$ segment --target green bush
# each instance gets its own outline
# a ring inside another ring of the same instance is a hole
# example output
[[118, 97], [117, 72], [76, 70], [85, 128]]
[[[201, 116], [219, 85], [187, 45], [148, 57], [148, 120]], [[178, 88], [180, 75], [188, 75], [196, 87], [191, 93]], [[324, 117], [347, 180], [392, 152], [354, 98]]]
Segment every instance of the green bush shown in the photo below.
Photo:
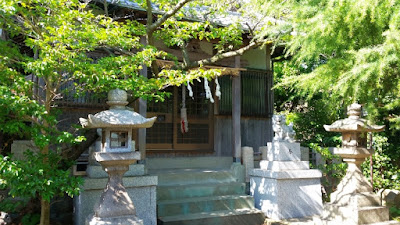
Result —
[[394, 206], [393, 206], [389, 208], [390, 216], [390, 218], [395, 220], [400, 221], [400, 208], [398, 208]]
[[0, 189], [9, 189], [9, 195], [13, 197], [32, 198], [40, 196], [49, 201], [54, 197], [58, 195], [62, 197], [65, 192], [71, 197], [79, 193], [79, 188], [82, 183], [82, 178], [71, 176], [70, 170], [64, 170], [59, 168], [61, 158], [56, 152], [51, 152], [48, 154], [34, 153], [30, 151], [26, 151], [25, 155], [28, 160], [12, 160], [10, 156], [0, 157]]
[[[380, 134], [375, 134], [373, 138], [373, 148], [375, 152], [372, 156], [373, 162], [373, 186], [375, 191], [378, 191], [380, 189], [393, 189], [400, 190], [400, 169], [394, 162], [395, 158], [391, 150], [391, 145], [388, 141], [387, 137]], [[367, 158], [365, 162], [362, 165], [364, 175], [368, 178], [370, 178], [370, 158]]]
[[341, 179], [346, 173], [347, 165], [346, 163], [341, 162], [340, 157], [331, 153], [327, 147], [322, 147], [315, 143], [309, 144], [310, 150], [314, 150], [315, 152], [320, 154], [322, 158], [326, 163], [319, 165], [311, 165], [311, 168], [319, 169], [322, 173], [323, 177], [322, 176], [321, 183], [325, 190], [325, 192], [322, 199], [326, 202], [330, 202], [330, 195], [336, 188]]

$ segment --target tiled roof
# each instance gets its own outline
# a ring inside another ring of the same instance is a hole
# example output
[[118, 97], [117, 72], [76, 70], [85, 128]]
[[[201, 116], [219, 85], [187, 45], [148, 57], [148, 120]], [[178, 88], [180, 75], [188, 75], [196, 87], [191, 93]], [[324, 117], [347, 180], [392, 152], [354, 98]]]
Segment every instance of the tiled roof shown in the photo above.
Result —
[[[185, 19], [195, 21], [209, 21], [214, 24], [221, 26], [228, 26], [235, 23], [239, 22], [243, 30], [248, 30], [248, 27], [253, 25], [256, 23], [250, 19], [243, 16], [239, 13], [230, 11], [226, 13], [222, 14], [210, 14], [210, 8], [205, 6], [191, 7], [185, 6], [183, 9], [185, 15]], [[128, 8], [140, 11], [145, 11], [145, 9], [135, 2], [127, 0], [107, 0], [109, 4], [117, 5], [121, 7]], [[157, 5], [153, 4], [154, 13], [158, 14], [162, 14], [163, 12]]]

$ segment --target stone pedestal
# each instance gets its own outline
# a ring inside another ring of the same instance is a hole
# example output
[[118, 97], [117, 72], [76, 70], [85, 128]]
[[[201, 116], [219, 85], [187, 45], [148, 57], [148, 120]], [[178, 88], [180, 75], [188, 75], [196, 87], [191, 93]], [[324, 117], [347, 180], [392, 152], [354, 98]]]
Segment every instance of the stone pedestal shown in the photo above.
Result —
[[[156, 206], [156, 189], [158, 182], [157, 176], [127, 176], [126, 174], [135, 173], [128, 171], [125, 175], [123, 178], [123, 183], [127, 193], [134, 204], [136, 212], [136, 216], [142, 220], [144, 225], [157, 225]], [[84, 185], [81, 189], [80, 195], [74, 198], [75, 225], [84, 225], [87, 218], [94, 213], [94, 208], [97, 203], [108, 181], [107, 174], [105, 176], [93, 178], [90, 177], [84, 178]], [[108, 223], [112, 225], [116, 223]]]
[[96, 160], [100, 163], [108, 174], [108, 181], [99, 201], [94, 208], [94, 214], [89, 217], [86, 221], [87, 225], [115, 224], [128, 225], [143, 225], [143, 221], [136, 217], [136, 209], [123, 184], [123, 180], [122, 179], [125, 172], [129, 170], [129, 165], [135, 162], [139, 159], [140, 155], [138, 152], [120, 152], [116, 153], [104, 152], [97, 152], [95, 155]]
[[300, 161], [301, 157], [300, 143], [292, 143], [275, 141], [268, 143], [268, 150], [266, 156], [267, 160], [260, 161], [260, 169], [255, 169], [250, 172], [250, 193], [254, 196], [256, 208], [261, 209], [267, 217], [274, 219], [279, 219], [300, 218], [322, 214], [322, 200], [320, 179], [322, 175], [319, 170], [309, 170], [309, 161]]

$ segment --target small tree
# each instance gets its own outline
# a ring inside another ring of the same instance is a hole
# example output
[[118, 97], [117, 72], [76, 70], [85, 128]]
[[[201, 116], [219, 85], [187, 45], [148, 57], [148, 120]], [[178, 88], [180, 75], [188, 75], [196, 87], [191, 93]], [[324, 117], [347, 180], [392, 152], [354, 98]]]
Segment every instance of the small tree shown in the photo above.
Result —
[[[10, 0], [0, 2], [0, 27], [7, 33], [8, 39], [0, 41], [0, 95], [0, 132], [17, 134], [30, 136], [41, 151], [37, 154], [28, 154], [29, 162], [13, 161], [4, 157], [0, 163], [1, 174], [0, 178], [1, 184], [10, 188], [12, 196], [39, 197], [41, 202], [41, 225], [49, 225], [50, 200], [57, 194], [65, 192], [72, 195], [77, 193], [80, 182], [67, 175], [65, 159], [75, 159], [97, 138], [94, 131], [87, 132], [82, 136], [57, 129], [57, 110], [53, 101], [62, 95], [61, 86], [66, 83], [74, 83], [77, 93], [89, 91], [94, 92], [103, 92], [117, 88], [130, 91], [132, 99], [140, 98], [163, 100], [166, 93], [162, 90], [171, 85], [179, 85], [202, 77], [209, 79], [219, 75], [220, 70], [206, 70], [202, 66], [214, 63], [222, 59], [242, 54], [246, 51], [259, 46], [266, 42], [265, 37], [252, 33], [253, 37], [247, 44], [243, 42], [243, 31], [236, 23], [226, 27], [218, 27], [209, 22], [191, 22], [180, 20], [185, 16], [185, 12], [195, 12], [182, 7], [210, 6], [209, 10], [202, 12], [208, 15], [224, 11], [224, 1], [196, 1], [192, 0], [168, 1], [162, 0], [153, 2], [149, 0], [135, 2], [146, 10], [145, 25], [136, 21], [113, 18], [108, 15], [107, 1], [104, 1], [104, 14], [94, 14], [89, 3], [76, 0], [46, 0], [18, 1]], [[196, 61], [192, 61], [186, 48], [193, 39], [213, 41], [215, 49], [215, 55]], [[177, 47], [182, 50], [183, 61], [179, 62], [175, 57], [154, 47], [155, 39], [162, 40], [168, 46]], [[175, 62], [169, 69], [156, 68], [156, 59], [167, 59]], [[153, 67], [153, 75], [150, 79], [141, 75], [140, 70], [145, 66]], [[95, 51], [102, 52], [104, 57], [95, 59], [90, 54]], [[154, 6], [166, 13], [154, 14]], [[25, 80], [26, 74], [40, 81]], [[146, 37], [146, 45], [140, 42], [141, 37]]]

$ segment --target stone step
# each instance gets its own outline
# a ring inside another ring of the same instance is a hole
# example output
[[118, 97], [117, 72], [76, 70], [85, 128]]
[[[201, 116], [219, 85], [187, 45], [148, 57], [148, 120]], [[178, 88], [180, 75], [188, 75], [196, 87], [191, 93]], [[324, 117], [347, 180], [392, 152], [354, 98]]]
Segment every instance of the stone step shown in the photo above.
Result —
[[179, 169], [177, 170], [169, 170], [151, 171], [151, 174], [155, 174], [158, 175], [158, 182], [159, 186], [172, 186], [183, 185], [204, 184], [216, 184], [237, 182], [238, 180], [232, 174], [229, 170], [222, 169], [220, 170], [191, 169]]
[[209, 212], [225, 210], [244, 209], [250, 209], [254, 207], [254, 200], [251, 196], [243, 195], [228, 195], [226, 196], [222, 196], [202, 197], [182, 199], [158, 201], [158, 217], [180, 215], [184, 215], [203, 212]]
[[400, 221], [396, 221], [392, 220], [393, 221], [388, 221], [375, 223], [369, 224], [367, 225], [400, 225]]
[[210, 212], [192, 213], [194, 214], [181, 215], [162, 217], [158, 220], [160, 221], [159, 225], [260, 225], [264, 224], [264, 217], [263, 213], [259, 210], [255, 209], [239, 209], [235, 210], [227, 210]]
[[366, 224], [382, 222], [389, 220], [389, 211], [386, 207], [378, 206], [374, 206], [355, 208], [351, 206], [343, 206], [335, 207], [335, 205], [327, 204], [326, 203], [324, 212], [322, 218], [323, 220], [327, 220], [328, 225], [336, 223], [329, 220], [336, 221], [343, 221], [349, 224]]
[[362, 224], [368, 224], [381, 222], [388, 221], [389, 219], [389, 212], [388, 208], [381, 206], [374, 206], [370, 207], [362, 207], [358, 212], [359, 223]]
[[245, 194], [245, 184], [237, 182], [229, 182], [231, 183], [213, 184], [194, 184], [190, 185], [168, 186], [157, 186], [157, 201], [163, 200], [180, 199], [198, 197], [220, 196], [229, 195], [236, 195]]
[[359, 207], [379, 206], [381, 206], [381, 197], [374, 193], [360, 193], [355, 195], [350, 198], [350, 202], [349, 204]]
[[229, 168], [232, 164], [232, 157], [216, 157], [210, 156], [196, 157], [193, 156], [189, 157], [182, 157], [164, 158], [166, 157], [158, 158], [146, 158], [146, 167], [150, 170], [175, 169], [185, 169], [189, 168], [196, 169], [218, 169]]

